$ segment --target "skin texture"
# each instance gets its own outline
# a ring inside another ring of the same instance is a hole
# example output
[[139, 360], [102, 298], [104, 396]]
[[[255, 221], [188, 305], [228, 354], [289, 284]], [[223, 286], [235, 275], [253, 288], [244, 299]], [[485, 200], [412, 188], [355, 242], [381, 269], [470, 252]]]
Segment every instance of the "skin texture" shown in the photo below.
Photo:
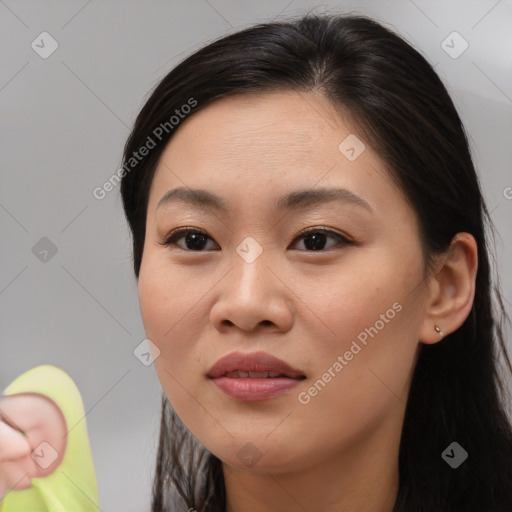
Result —
[[[49, 475], [58, 467], [64, 456], [66, 441], [66, 426], [64, 417], [58, 406], [52, 400], [42, 395], [33, 392], [0, 397], [0, 411], [7, 417], [7, 421], [0, 421], [0, 498], [4, 496], [8, 489], [14, 489], [19, 490], [31, 487], [31, 478], [37, 478]], [[57, 459], [47, 468], [43, 468], [32, 458], [31, 453], [44, 441], [48, 442], [58, 453]], [[17, 429], [13, 428], [13, 424], [19, 427], [27, 436], [22, 435]]]
[[[143, 258], [139, 279], [139, 301], [146, 334], [161, 352], [154, 364], [167, 398], [188, 430], [223, 463], [229, 512], [268, 512], [300, 509], [322, 511], [392, 511], [398, 488], [398, 452], [405, 405], [420, 342], [435, 343], [442, 339], [433, 327], [439, 324], [445, 335], [459, 328], [471, 310], [477, 265], [476, 244], [472, 236], [460, 233], [447, 254], [441, 256], [432, 277], [424, 276], [416, 213], [389, 176], [382, 161], [351, 122], [315, 93], [280, 92], [263, 95], [243, 95], [219, 100], [185, 120], [162, 154], [150, 191]], [[224, 395], [205, 374], [220, 357], [237, 350], [245, 352], [266, 351], [298, 368], [308, 377], [290, 392], [262, 402], [241, 402]], [[279, 196], [298, 189], [313, 189], [343, 186], [369, 203], [373, 213], [351, 203], [327, 202], [300, 211], [278, 212], [273, 207]], [[297, 400], [347, 351], [360, 332], [374, 325], [396, 302], [403, 306], [328, 384], [305, 405]], [[228, 213], [204, 210], [182, 202], [170, 204], [157, 212], [157, 202], [170, 189], [179, 187], [204, 188], [222, 197], [229, 205]], [[347, 245], [328, 235], [321, 250], [311, 250], [302, 236], [305, 229], [324, 226], [357, 243]], [[183, 236], [169, 247], [159, 244], [169, 232], [184, 226], [204, 231], [208, 238], [199, 251]], [[352, 132], [365, 142], [367, 148], [352, 162], [337, 147]], [[264, 250], [250, 265], [235, 250], [250, 235]], [[251, 468], [236, 454], [244, 447], [260, 458]]]

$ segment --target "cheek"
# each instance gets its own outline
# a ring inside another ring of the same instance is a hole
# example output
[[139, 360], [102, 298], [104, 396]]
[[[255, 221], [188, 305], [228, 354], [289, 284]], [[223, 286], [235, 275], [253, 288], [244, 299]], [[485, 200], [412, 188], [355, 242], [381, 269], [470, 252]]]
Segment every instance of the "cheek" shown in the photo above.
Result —
[[170, 265], [155, 258], [148, 257], [142, 264], [138, 282], [139, 304], [145, 331], [147, 338], [158, 347], [160, 352], [154, 363], [161, 385], [170, 401], [174, 404], [184, 399], [190, 401], [190, 396], [186, 391], [193, 392], [193, 377], [196, 373], [190, 369], [200, 367], [201, 357], [196, 352], [197, 342], [208, 318], [207, 313], [201, 310], [201, 299], [211, 287], [204, 284], [196, 275], [193, 279], [185, 269], [177, 270]]
[[398, 396], [405, 402], [407, 389], [416, 351], [421, 310], [420, 304], [410, 290], [410, 286], [396, 279], [396, 265], [385, 265], [385, 259], [381, 258], [379, 270], [372, 273], [367, 270], [336, 274], [337, 278], [330, 281], [329, 286], [323, 288], [321, 293], [310, 294], [311, 302], [321, 321], [315, 331], [309, 333], [311, 339], [323, 340], [317, 343], [311, 360], [314, 371], [311, 381], [313, 385], [307, 389], [301, 403], [315, 403], [319, 410], [337, 410], [340, 419], [350, 410], [360, 422], [364, 423], [379, 410], [384, 411]]
[[166, 265], [150, 254], [144, 256], [139, 276], [138, 285], [139, 302], [141, 314], [147, 337], [158, 346], [160, 350], [165, 350], [167, 344], [166, 340], [171, 339], [174, 334], [174, 327], [179, 317], [182, 307], [182, 299], [180, 291], [184, 289], [178, 273], [173, 271], [171, 265]]
[[162, 273], [160, 266], [145, 249], [145, 253], [141, 265], [138, 281], [138, 291], [140, 310], [146, 333], [151, 338], [150, 333], [159, 333], [163, 326], [158, 325], [163, 321], [163, 312], [165, 309], [168, 296], [171, 292], [171, 283], [168, 276]]
[[167, 341], [173, 340], [178, 332], [183, 336], [184, 326], [192, 326], [198, 315], [196, 311], [200, 306], [199, 301], [207, 293], [210, 286], [193, 270], [170, 263], [163, 255], [157, 254], [153, 255], [149, 254], [143, 259], [138, 282], [138, 290], [140, 310], [146, 333], [152, 341], [159, 341], [165, 345]]
[[397, 324], [400, 314], [397, 310], [402, 308], [401, 303], [404, 293], [395, 277], [394, 269], [387, 265], [385, 258], [380, 258], [379, 270], [372, 272], [365, 268], [360, 268], [356, 265], [347, 266], [338, 270], [331, 270], [326, 278], [316, 282], [311, 281], [302, 291], [307, 303], [316, 314], [319, 320], [317, 336], [322, 334], [325, 342], [336, 351], [349, 350], [352, 340], [357, 339], [364, 347], [364, 342], [372, 336], [368, 331], [380, 337], [390, 331], [390, 326]]

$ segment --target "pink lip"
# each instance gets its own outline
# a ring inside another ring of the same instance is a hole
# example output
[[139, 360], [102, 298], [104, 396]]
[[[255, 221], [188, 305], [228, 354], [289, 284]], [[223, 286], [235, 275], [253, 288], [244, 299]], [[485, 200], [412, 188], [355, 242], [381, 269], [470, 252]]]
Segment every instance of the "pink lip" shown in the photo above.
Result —
[[298, 385], [301, 379], [295, 379], [288, 377], [266, 378], [239, 378], [219, 377], [212, 380], [218, 387], [222, 391], [229, 396], [236, 399], [246, 401], [258, 401], [272, 398]]
[[303, 378], [304, 374], [299, 370], [294, 368], [287, 363], [267, 353], [263, 352], [246, 353], [238, 352], [233, 352], [218, 360], [208, 373], [208, 377], [215, 378], [221, 377], [232, 371], [259, 372], [265, 371], [274, 372], [278, 372], [287, 377], [294, 378]]
[[[254, 401], [272, 398], [292, 388], [305, 378], [304, 373], [285, 362], [265, 352], [246, 353], [234, 352], [217, 361], [207, 374], [220, 389], [230, 397], [246, 401]], [[283, 375], [273, 378], [235, 378], [227, 377], [227, 374], [234, 371], [255, 372], [278, 372]]]

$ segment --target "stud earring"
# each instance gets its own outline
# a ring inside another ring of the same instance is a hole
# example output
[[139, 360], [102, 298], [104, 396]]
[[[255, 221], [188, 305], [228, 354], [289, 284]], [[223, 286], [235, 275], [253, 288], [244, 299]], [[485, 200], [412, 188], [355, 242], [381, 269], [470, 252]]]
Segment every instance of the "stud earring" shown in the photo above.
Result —
[[435, 325], [435, 329], [440, 335], [442, 339], [444, 337], [444, 333], [442, 331], [439, 327], [440, 326]]

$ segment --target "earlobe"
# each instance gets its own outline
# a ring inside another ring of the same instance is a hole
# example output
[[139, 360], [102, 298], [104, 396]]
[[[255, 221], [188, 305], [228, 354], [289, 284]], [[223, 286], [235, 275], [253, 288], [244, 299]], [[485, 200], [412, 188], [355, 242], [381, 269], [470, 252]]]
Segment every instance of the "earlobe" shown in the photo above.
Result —
[[463, 232], [457, 234], [453, 239], [448, 250], [443, 254], [431, 279], [427, 301], [424, 322], [420, 335], [420, 341], [427, 344], [437, 343], [456, 330], [464, 323], [472, 308], [475, 292], [475, 286], [478, 263], [478, 249], [474, 237], [468, 233]]

